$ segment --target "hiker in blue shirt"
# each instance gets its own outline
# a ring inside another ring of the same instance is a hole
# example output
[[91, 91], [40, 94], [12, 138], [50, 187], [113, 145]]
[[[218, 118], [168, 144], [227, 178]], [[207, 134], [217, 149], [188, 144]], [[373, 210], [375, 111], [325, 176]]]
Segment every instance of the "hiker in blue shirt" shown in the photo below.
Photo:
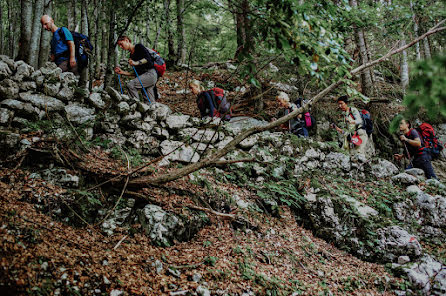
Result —
[[[67, 28], [63, 27], [59, 28], [54, 24], [54, 20], [48, 15], [43, 15], [41, 19], [41, 23], [44, 29], [53, 33], [53, 36], [51, 42], [51, 61], [55, 62], [58, 67], [62, 69], [62, 72], [66, 72], [69, 71], [78, 74], [77, 64], [75, 56], [75, 46], [71, 32]], [[66, 42], [62, 39], [60, 29], [65, 37]]]

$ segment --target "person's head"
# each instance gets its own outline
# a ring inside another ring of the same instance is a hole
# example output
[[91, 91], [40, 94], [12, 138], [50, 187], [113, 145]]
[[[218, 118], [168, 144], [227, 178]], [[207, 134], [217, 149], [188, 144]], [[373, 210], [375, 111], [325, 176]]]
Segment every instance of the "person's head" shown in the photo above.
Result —
[[117, 44], [121, 49], [129, 51], [130, 50], [132, 46], [131, 39], [127, 36], [120, 36], [117, 41]]
[[55, 26], [54, 21], [51, 17], [47, 15], [43, 15], [41, 18], [41, 24], [45, 30], [53, 32], [56, 31], [57, 27]]
[[406, 119], [402, 119], [400, 122], [399, 127], [400, 131], [403, 132], [408, 132], [406, 131], [410, 130], [411, 126], [411, 122], [410, 121]]
[[285, 108], [289, 107], [290, 103], [290, 99], [288, 95], [284, 92], [279, 92], [279, 93], [276, 97], [276, 99], [281, 107], [285, 107]]
[[343, 111], [347, 111], [348, 109], [348, 103], [349, 101], [347, 96], [342, 96], [337, 99], [338, 108]]
[[200, 81], [196, 80], [194, 80], [189, 83], [189, 88], [194, 95], [197, 95], [204, 90], [204, 89]]

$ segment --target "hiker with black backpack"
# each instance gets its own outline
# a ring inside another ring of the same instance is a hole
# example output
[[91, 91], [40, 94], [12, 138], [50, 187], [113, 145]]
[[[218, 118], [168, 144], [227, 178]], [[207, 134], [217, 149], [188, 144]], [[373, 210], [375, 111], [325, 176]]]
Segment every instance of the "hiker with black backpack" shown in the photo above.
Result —
[[[71, 33], [67, 28], [63, 27], [57, 27], [51, 17], [47, 15], [43, 15], [41, 18], [41, 23], [44, 29], [53, 33], [53, 36], [51, 42], [51, 61], [55, 62], [58, 67], [62, 69], [62, 72], [70, 71], [77, 75], [78, 74], [78, 70], [75, 51], [75, 46], [73, 37]], [[61, 35], [65, 36], [64, 40]]]
[[344, 129], [342, 129], [337, 126], [333, 124], [332, 127], [336, 129], [338, 133], [342, 134], [342, 142], [341, 147], [348, 151], [352, 154], [362, 154], [366, 156], [371, 153], [367, 150], [370, 150], [368, 140], [369, 142], [369, 136], [366, 129], [366, 124], [361, 113], [356, 107], [348, 106], [349, 100], [347, 96], [342, 96], [337, 99], [338, 107], [343, 113], [343, 117]]
[[[307, 127], [304, 115], [300, 113], [297, 117], [290, 120], [286, 123], [281, 125], [281, 128], [290, 132], [294, 134], [299, 137], [309, 137], [309, 133]], [[276, 99], [279, 104], [283, 109], [278, 111], [276, 117], [279, 118], [287, 115], [292, 112], [298, 108], [295, 104], [290, 102], [290, 99], [287, 93], [283, 92], [279, 92]], [[277, 119], [273, 118], [273, 121]]]
[[411, 123], [406, 119], [402, 119], [399, 125], [399, 129], [401, 133], [400, 140], [403, 144], [404, 148], [404, 154], [394, 154], [394, 158], [397, 160], [401, 160], [404, 156], [409, 159], [410, 163], [407, 169], [416, 168], [422, 169], [425, 174], [427, 179], [432, 179], [430, 178], [438, 179], [433, 169], [431, 162], [432, 156], [424, 149], [423, 140], [417, 130], [411, 127]]
[[150, 103], [154, 103], [157, 98], [156, 89], [155, 89], [158, 78], [162, 76], [166, 68], [163, 60], [155, 52], [148, 49], [140, 43], [133, 45], [129, 37], [127, 36], [120, 36], [118, 39], [117, 44], [121, 49], [130, 52], [130, 56], [128, 60], [129, 65], [133, 67], [134, 73], [122, 70], [120, 67], [115, 67], [115, 73], [126, 76], [135, 77], [127, 83], [127, 87], [130, 97], [139, 98], [139, 90], [143, 89]]
[[199, 108], [201, 118], [208, 116], [211, 117], [219, 117], [225, 120], [229, 120], [231, 117], [231, 107], [229, 102], [226, 97], [225, 91], [222, 89], [217, 87], [207, 90], [206, 91], [200, 81], [194, 80], [189, 83], [189, 88], [194, 95], [197, 95], [197, 101], [196, 99], [198, 110]]

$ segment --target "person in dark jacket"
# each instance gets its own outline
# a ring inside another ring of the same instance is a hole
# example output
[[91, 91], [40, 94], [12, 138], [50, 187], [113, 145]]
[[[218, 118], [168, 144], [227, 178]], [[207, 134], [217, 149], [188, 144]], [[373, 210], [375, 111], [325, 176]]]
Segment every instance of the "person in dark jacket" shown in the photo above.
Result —
[[400, 139], [404, 146], [404, 154], [394, 154], [395, 159], [400, 160], [404, 157], [406, 157], [410, 160], [410, 164], [407, 169], [415, 168], [419, 168], [423, 170], [425, 174], [427, 179], [432, 179], [430, 178], [438, 179], [433, 169], [431, 162], [431, 158], [430, 154], [425, 151], [423, 146], [423, 142], [421, 137], [416, 129], [411, 128], [411, 123], [407, 119], [403, 119], [400, 123], [399, 127], [401, 134]]
[[130, 97], [139, 98], [139, 92], [142, 88], [143, 85], [146, 90], [151, 103], [155, 102], [155, 88], [158, 76], [154, 66], [153, 60], [147, 48], [140, 43], [133, 45], [129, 37], [125, 36], [118, 37], [117, 45], [123, 50], [131, 52], [128, 62], [130, 66], [134, 67], [140, 79], [137, 78], [135, 73], [122, 70], [120, 67], [115, 67], [115, 73], [125, 75], [125, 76], [136, 77], [128, 82], [127, 85]]
[[[290, 120], [286, 123], [281, 125], [282, 129], [287, 130], [296, 135], [300, 137], [310, 137], [302, 114], [299, 114], [297, 117]], [[284, 92], [279, 92], [278, 96], [276, 96], [276, 100], [277, 100], [279, 104], [283, 109], [278, 112], [276, 116], [278, 118], [287, 115], [292, 112], [298, 108], [295, 104], [290, 102], [289, 95]], [[273, 120], [277, 120], [274, 117]]]

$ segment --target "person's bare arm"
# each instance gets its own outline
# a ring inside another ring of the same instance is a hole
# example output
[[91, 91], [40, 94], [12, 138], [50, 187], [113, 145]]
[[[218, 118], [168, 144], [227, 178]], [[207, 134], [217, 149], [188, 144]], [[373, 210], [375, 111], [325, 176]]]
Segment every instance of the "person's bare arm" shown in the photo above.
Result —
[[72, 68], [76, 66], [75, 53], [75, 45], [73, 41], [67, 41], [67, 43], [69, 48], [70, 56], [69, 60], [71, 68]]
[[401, 141], [405, 141], [406, 142], [410, 145], [414, 147], [421, 147], [421, 142], [420, 138], [416, 138], [412, 140], [410, 139], [409, 139], [403, 135], [401, 135], [400, 138]]

